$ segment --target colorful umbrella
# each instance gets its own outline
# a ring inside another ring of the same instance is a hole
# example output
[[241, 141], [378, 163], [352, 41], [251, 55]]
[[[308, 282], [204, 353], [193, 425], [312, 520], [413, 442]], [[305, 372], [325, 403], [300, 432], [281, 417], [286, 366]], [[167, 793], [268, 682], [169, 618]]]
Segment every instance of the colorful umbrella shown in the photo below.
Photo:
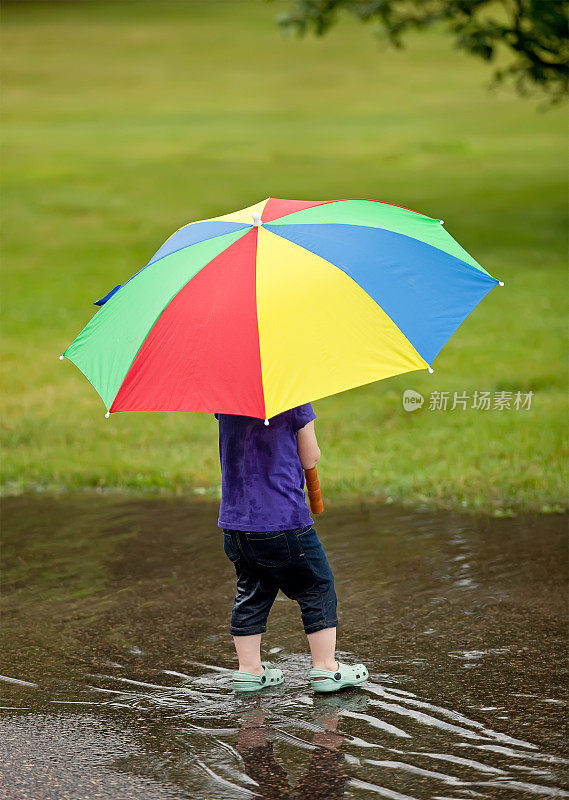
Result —
[[265, 420], [300, 404], [401, 373], [432, 367], [435, 356], [487, 293], [499, 282], [472, 258], [443, 227], [443, 221], [393, 204], [364, 199], [301, 201], [270, 198], [248, 208], [216, 218], [191, 223], [177, 230], [140, 271], [96, 302], [99, 309], [63, 354], [81, 370], [102, 398], [108, 413], [139, 410], [184, 411], [239, 414]]

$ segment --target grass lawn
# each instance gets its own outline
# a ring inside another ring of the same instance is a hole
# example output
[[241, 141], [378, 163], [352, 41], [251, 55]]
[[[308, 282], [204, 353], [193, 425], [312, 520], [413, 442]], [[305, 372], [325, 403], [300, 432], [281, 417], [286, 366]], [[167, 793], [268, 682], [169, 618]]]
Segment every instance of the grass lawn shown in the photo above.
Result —
[[[242, 208], [269, 196], [300, 199], [367, 197], [402, 205], [445, 220], [445, 228], [505, 287], [496, 287], [463, 324], [434, 361], [435, 373], [415, 372], [314, 401], [322, 456], [319, 473], [325, 504], [370, 500], [506, 514], [524, 510], [557, 511], [567, 508], [567, 244], [566, 107], [540, 113], [537, 102], [520, 99], [511, 88], [488, 93], [489, 67], [456, 50], [440, 29], [410, 36], [405, 50], [380, 49], [368, 28], [348, 19], [323, 39], [283, 37], [273, 18], [287, 3], [239, 2], [17, 3], [4, 5], [2, 42], [3, 246], [2, 366], [2, 492], [98, 489], [220, 496], [217, 425], [212, 415], [151, 412], [117, 414], [106, 420], [100, 397], [72, 363], [57, 359], [95, 312], [92, 302], [139, 270], [173, 231], [186, 223]], [[430, 392], [533, 392], [530, 410], [428, 410]], [[402, 408], [402, 392], [411, 387], [426, 397], [423, 409], [409, 414]]]

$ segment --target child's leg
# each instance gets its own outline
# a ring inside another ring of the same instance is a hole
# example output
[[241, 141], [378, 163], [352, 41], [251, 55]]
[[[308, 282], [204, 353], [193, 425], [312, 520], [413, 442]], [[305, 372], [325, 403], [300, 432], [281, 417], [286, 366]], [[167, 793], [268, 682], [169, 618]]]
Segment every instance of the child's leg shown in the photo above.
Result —
[[311, 651], [314, 668], [335, 671], [337, 668], [337, 662], [335, 658], [336, 634], [336, 627], [331, 627], [307, 634], [307, 637]]
[[252, 634], [254, 635], [232, 636], [239, 661], [239, 671], [260, 675], [263, 673], [263, 667], [261, 663], [260, 652], [260, 646], [262, 634]]
[[239, 531], [224, 531], [224, 550], [229, 559], [234, 563], [237, 579], [237, 589], [232, 614], [230, 628], [239, 662], [239, 671], [259, 675], [263, 674], [260, 653], [261, 636], [266, 630], [267, 619], [279, 589], [278, 585], [268, 576], [262, 575], [258, 570], [254, 570], [244, 552], [248, 552], [246, 534]]
[[297, 556], [291, 563], [284, 566], [279, 572], [279, 580], [281, 588], [287, 596], [299, 603], [305, 630], [312, 655], [314, 668], [332, 671], [337, 671], [337, 662], [335, 658], [337, 615], [337, 599], [334, 586], [334, 576], [321, 543], [313, 526], [299, 532], [291, 531], [291, 551]]

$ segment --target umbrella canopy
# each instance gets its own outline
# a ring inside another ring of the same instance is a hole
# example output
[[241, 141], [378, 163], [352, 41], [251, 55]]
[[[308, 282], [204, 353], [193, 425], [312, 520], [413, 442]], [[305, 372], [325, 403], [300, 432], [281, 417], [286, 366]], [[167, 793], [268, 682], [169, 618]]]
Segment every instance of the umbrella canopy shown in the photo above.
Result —
[[410, 371], [429, 368], [443, 346], [488, 292], [499, 282], [474, 260], [444, 228], [443, 221], [388, 203], [365, 199], [301, 201], [270, 198], [234, 213], [186, 225], [175, 232], [140, 271], [96, 302], [100, 308], [61, 356], [70, 359], [93, 384], [109, 412], [148, 410], [228, 413], [267, 419], [290, 408], [351, 388]]

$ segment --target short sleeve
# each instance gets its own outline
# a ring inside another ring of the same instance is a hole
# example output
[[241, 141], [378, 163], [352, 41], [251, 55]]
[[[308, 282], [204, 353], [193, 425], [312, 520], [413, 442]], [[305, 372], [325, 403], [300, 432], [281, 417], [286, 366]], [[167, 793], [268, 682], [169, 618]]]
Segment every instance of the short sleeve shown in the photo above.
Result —
[[291, 419], [293, 431], [295, 434], [309, 422], [317, 418], [310, 402], [291, 409]]

